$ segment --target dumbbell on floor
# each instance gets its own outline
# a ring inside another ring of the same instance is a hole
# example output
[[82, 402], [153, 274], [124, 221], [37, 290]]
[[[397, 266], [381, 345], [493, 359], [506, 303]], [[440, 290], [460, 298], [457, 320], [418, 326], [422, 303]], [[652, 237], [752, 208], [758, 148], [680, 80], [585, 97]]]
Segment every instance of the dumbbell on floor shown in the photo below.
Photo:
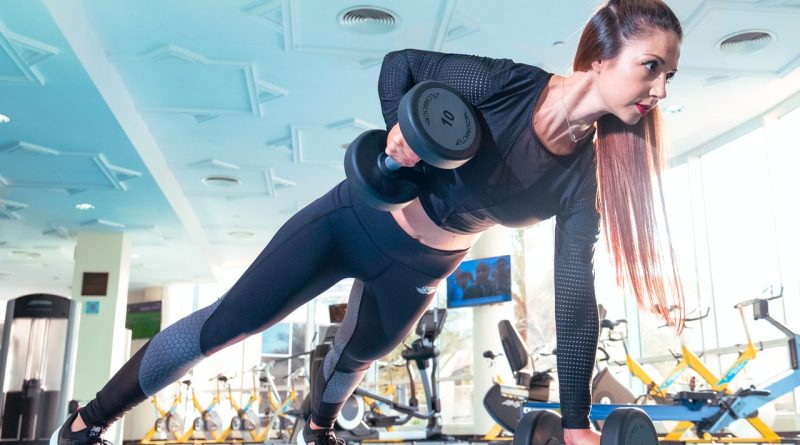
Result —
[[[408, 146], [427, 164], [443, 169], [454, 169], [470, 160], [478, 150], [481, 138], [481, 130], [476, 110], [457, 91], [439, 82], [425, 81], [416, 85], [403, 96], [398, 107], [398, 123]], [[345, 155], [345, 171], [353, 189], [370, 205], [381, 210], [392, 211], [403, 207], [418, 196], [422, 174], [419, 168], [405, 168], [385, 154], [387, 132], [382, 130], [369, 130], [356, 138], [349, 146]]]
[[[601, 445], [658, 445], [658, 437], [652, 421], [644, 411], [638, 408], [619, 408], [614, 410], [604, 423], [601, 438]], [[564, 443], [563, 432], [561, 425], [561, 417], [554, 412], [547, 410], [537, 410], [526, 413], [522, 418], [514, 434], [513, 445], [560, 445]]]

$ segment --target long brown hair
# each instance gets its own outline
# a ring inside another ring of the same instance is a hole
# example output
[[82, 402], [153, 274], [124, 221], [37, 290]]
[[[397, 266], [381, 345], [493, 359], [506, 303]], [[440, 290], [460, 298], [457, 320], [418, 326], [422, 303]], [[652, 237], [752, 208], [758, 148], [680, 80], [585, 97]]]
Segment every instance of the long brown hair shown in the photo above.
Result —
[[[612, 114], [607, 114], [598, 120], [596, 149], [598, 186], [597, 207], [600, 212], [607, 243], [615, 265], [618, 284], [633, 293], [639, 305], [657, 314], [680, 331], [685, 317], [684, 298], [665, 215], [665, 209], [661, 184], [661, 172], [665, 165], [661, 128], [661, 117], [658, 108], [654, 108], [635, 125], [628, 125]], [[628, 40], [644, 36], [656, 30], [675, 33], [681, 41], [683, 34], [679, 20], [666, 4], [659, 0], [610, 0], [593, 15], [583, 30], [573, 64], [573, 71], [588, 71], [595, 60], [609, 60], [615, 58]]]

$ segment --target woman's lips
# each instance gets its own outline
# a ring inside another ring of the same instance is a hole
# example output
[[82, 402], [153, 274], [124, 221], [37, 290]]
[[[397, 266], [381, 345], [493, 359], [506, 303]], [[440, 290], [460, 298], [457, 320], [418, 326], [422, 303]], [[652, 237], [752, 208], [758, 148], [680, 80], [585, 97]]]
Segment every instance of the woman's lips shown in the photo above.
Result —
[[636, 105], [637, 109], [642, 116], [646, 115], [652, 108], [653, 107], [646, 106], [638, 103], [634, 105]]

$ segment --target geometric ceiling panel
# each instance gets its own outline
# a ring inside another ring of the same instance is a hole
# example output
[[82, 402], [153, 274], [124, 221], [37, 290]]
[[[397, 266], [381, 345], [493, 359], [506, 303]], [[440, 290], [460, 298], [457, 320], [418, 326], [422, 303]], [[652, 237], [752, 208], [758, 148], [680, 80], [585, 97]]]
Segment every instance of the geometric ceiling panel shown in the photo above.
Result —
[[341, 166], [343, 161], [344, 152], [350, 142], [366, 130], [379, 129], [383, 127], [356, 118], [352, 118], [323, 126], [301, 125], [291, 125], [291, 146], [294, 163], [318, 163]]
[[275, 85], [266, 82], [260, 81], [256, 81], [257, 94], [259, 103], [263, 103], [287, 95], [288, 91]]
[[240, 115], [261, 116], [260, 103], [284, 94], [284, 90], [267, 83], [255, 81], [252, 63], [239, 61], [223, 61], [210, 59], [174, 45], [166, 45], [140, 57], [120, 57], [114, 58], [140, 111], [187, 114], [202, 122], [223, 115]]
[[[711, 73], [738, 76], [758, 76], [781, 77], [800, 65], [800, 26], [800, 8], [790, 4], [795, 2], [727, 2], [711, 0], [702, 3], [683, 23], [685, 37], [681, 52], [681, 70], [690, 73]], [[750, 54], [734, 54], [724, 53], [718, 49], [719, 42], [732, 35], [744, 31], [763, 31], [773, 35], [773, 40], [767, 47]]]
[[259, 20], [263, 24], [275, 31], [281, 34], [284, 32], [283, 25], [283, 9], [281, 0], [267, 0], [254, 6], [243, 10], [243, 12]]
[[43, 235], [48, 235], [55, 236], [60, 238], [69, 240], [74, 239], [75, 235], [68, 230], [65, 226], [61, 225], [51, 224], [51, 228], [47, 230], [42, 232]]
[[453, 15], [446, 32], [444, 39], [447, 43], [474, 33], [480, 31], [482, 28], [480, 24], [476, 21], [464, 14], [456, 11]]
[[10, 32], [0, 24], [0, 82], [29, 82], [43, 85], [46, 81], [34, 65], [58, 53], [57, 49], [43, 43]]
[[[382, 7], [395, 18], [395, 22], [403, 25], [384, 33], [366, 34], [352, 31], [340, 25], [339, 21], [342, 14], [354, 6], [351, 2], [334, 1], [318, 2], [284, 2], [282, 14], [283, 20], [284, 50], [288, 52], [300, 52], [330, 55], [338, 58], [345, 57], [352, 59], [363, 69], [380, 64], [387, 52], [396, 48], [399, 41], [405, 47], [433, 50], [439, 50], [451, 31], [448, 27], [455, 12], [456, 0], [427, 1], [428, 8], [418, 8], [413, 1], [393, 3], [391, 11]], [[454, 36], [462, 36], [468, 34], [474, 25], [468, 18], [456, 24], [452, 32]]]
[[22, 187], [60, 189], [72, 194], [91, 189], [127, 190], [126, 181], [141, 176], [140, 172], [116, 166], [107, 161], [102, 153], [73, 152], [63, 153], [53, 149], [18, 141], [0, 146], [0, 187]]
[[21, 203], [7, 200], [0, 199], [0, 219], [12, 219], [17, 220], [21, 217], [15, 212], [25, 209], [29, 205]]

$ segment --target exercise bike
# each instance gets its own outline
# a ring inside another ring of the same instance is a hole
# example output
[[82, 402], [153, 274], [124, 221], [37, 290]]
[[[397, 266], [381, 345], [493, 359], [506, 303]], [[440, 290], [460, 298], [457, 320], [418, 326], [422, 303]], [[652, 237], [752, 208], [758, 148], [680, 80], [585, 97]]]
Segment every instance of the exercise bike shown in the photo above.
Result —
[[[501, 343], [516, 381], [516, 386], [507, 386], [495, 383], [484, 398], [484, 407], [495, 422], [511, 433], [515, 432], [520, 420], [520, 408], [529, 403], [543, 403], [554, 399], [549, 392], [554, 370], [550, 369], [542, 371], [527, 371], [530, 355], [518, 332], [508, 320], [501, 320], [498, 325]], [[601, 369], [598, 364], [598, 371], [593, 378], [592, 385], [593, 403], [602, 404], [616, 403], [632, 403], [635, 399], [632, 393], [609, 372], [607, 367]], [[607, 361], [609, 357], [605, 350], [599, 349], [604, 355], [598, 361]], [[599, 309], [601, 317], [606, 314], [601, 305]]]
[[179, 413], [178, 409], [181, 403], [185, 400], [184, 393], [188, 393], [192, 381], [187, 379], [178, 383], [178, 388], [176, 394], [169, 407], [165, 409], [160, 405], [157, 395], [152, 395], [151, 400], [156, 410], [158, 417], [154, 423], [153, 427], [141, 438], [140, 443], [147, 444], [172, 440], [179, 440], [183, 434], [185, 420], [184, 416]]
[[[514, 434], [520, 417], [520, 409], [524, 401], [547, 401], [551, 399], [550, 392], [550, 385], [553, 378], [551, 369], [536, 371], [533, 360], [516, 329], [509, 320], [501, 320], [498, 324], [498, 328], [502, 346], [515, 380], [515, 385], [504, 385], [500, 378], [495, 377], [493, 385], [487, 392], [483, 399], [484, 407], [492, 418], [504, 430]], [[496, 354], [492, 351], [484, 351], [483, 356], [493, 361], [502, 354]], [[485, 436], [489, 438], [497, 434], [498, 430], [494, 429]]]
[[[689, 349], [682, 335], [680, 336], [681, 346], [681, 354], [672, 353], [676, 360], [676, 364], [664, 380], [659, 385], [628, 352], [624, 334], [613, 329], [622, 323], [627, 322], [623, 319], [613, 321], [605, 319], [601, 321], [601, 329], [608, 329], [608, 341], [617, 341], [622, 342], [626, 355], [626, 362], [617, 364], [627, 364], [631, 373], [645, 383], [648, 392], [640, 398], [651, 400], [659, 404], [669, 405], [673, 404], [673, 394], [667, 391], [685, 370], [691, 369], [708, 385], [711, 392], [721, 395], [732, 393], [727, 387], [734, 378], [757, 353], [756, 347], [752, 341], [744, 313], [744, 308], [762, 302], [766, 302], [782, 297], [783, 289], [777, 294], [773, 294], [771, 286], [763, 292], [769, 291], [770, 296], [766, 298], [748, 300], [736, 304], [733, 308], [739, 311], [747, 341], [734, 362], [718, 377], [711, 372], [698, 356]], [[751, 416], [745, 420], [764, 438], [774, 438], [778, 435], [761, 419], [755, 416]], [[670, 430], [664, 438], [669, 441], [678, 441], [694, 424], [690, 421], [681, 421]], [[685, 319], [687, 323], [701, 320], [708, 315], [708, 310], [705, 313]], [[690, 386], [689, 394], [696, 389]]]
[[209, 380], [216, 380], [216, 389], [215, 394], [207, 407], [202, 405], [196, 395], [194, 387], [192, 387], [191, 394], [191, 401], [199, 416], [195, 418], [190, 427], [176, 442], [185, 443], [192, 441], [196, 441], [196, 434], [201, 433], [203, 440], [215, 441], [219, 442], [223, 440], [221, 437], [221, 431], [223, 423], [217, 408], [221, 401], [220, 383], [227, 382], [228, 377], [220, 374]]
[[[420, 319], [415, 331], [418, 338], [404, 348], [401, 355], [405, 362], [410, 385], [410, 394], [408, 404], [403, 404], [358, 386], [344, 404], [335, 424], [336, 436], [349, 442], [376, 441], [391, 441], [436, 439], [442, 437], [441, 414], [441, 405], [438, 394], [437, 373], [439, 350], [435, 345], [435, 340], [442, 331], [446, 315], [446, 309], [427, 310]], [[321, 371], [322, 362], [330, 347], [335, 333], [329, 328], [322, 343], [318, 345], [312, 356], [311, 375], [312, 388]], [[426, 401], [426, 410], [422, 411], [416, 395], [416, 384], [411, 366], [413, 362], [418, 370]], [[427, 420], [425, 430], [388, 430], [398, 426], [405, 425], [413, 419]], [[303, 418], [307, 419], [310, 412], [310, 396], [303, 403]], [[400, 415], [388, 415], [381, 410], [381, 405]], [[296, 434], [297, 444], [305, 445], [301, 434]], [[303, 426], [297, 425], [294, 431], [301, 431]]]
[[[233, 396], [232, 389], [229, 382], [225, 381], [225, 385], [227, 390], [227, 399], [235, 413], [226, 429], [220, 435], [219, 441], [234, 440], [244, 440], [247, 435], [254, 442], [264, 442], [270, 431], [270, 425], [265, 422], [262, 422], [261, 417], [257, 411], [259, 400], [259, 388], [256, 375], [263, 369], [263, 365], [251, 368], [248, 372], [252, 374], [252, 388], [246, 403], [242, 407], [238, 404]], [[258, 380], [263, 382], [264, 377], [259, 377]]]

